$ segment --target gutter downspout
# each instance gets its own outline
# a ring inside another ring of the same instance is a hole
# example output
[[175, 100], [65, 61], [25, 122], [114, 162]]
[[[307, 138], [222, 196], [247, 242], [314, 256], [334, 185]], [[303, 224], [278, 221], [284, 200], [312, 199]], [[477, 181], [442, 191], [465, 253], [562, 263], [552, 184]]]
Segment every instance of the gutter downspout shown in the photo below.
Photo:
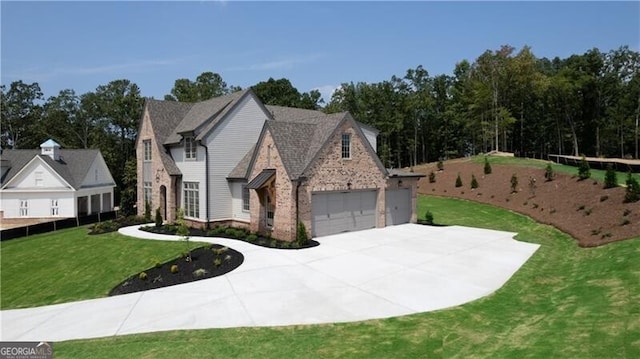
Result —
[[206, 229], [209, 229], [209, 219], [210, 221], [209, 204], [210, 199], [209, 196], [209, 164], [208, 157], [209, 159], [208, 151], [208, 147], [202, 143], [201, 139], [200, 141], [198, 141], [198, 142], [200, 146], [204, 147], [205, 151], [205, 200], [206, 210], [205, 208], [206, 216]]

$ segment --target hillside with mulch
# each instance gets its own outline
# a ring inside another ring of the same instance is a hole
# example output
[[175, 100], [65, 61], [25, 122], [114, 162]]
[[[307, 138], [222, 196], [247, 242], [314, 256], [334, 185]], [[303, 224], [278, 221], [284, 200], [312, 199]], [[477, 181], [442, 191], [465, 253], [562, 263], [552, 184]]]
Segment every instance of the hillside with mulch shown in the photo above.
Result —
[[[545, 169], [493, 164], [491, 174], [484, 175], [484, 164], [475, 163], [468, 159], [460, 159], [444, 162], [444, 169], [438, 172], [436, 162], [414, 167], [414, 171], [428, 175], [420, 180], [418, 192], [423, 194], [461, 198], [497, 206], [527, 215], [541, 223], [552, 225], [574, 237], [582, 247], [593, 247], [612, 242], [640, 236], [640, 202], [624, 204], [625, 188], [620, 187], [603, 190], [603, 183], [590, 179], [580, 181], [577, 177], [556, 172], [553, 181], [545, 181]], [[516, 192], [512, 193], [511, 179], [514, 173], [518, 180]], [[471, 189], [472, 174], [477, 178], [478, 188]], [[428, 176], [431, 171], [436, 175], [436, 183], [430, 183]], [[462, 187], [456, 187], [456, 179], [459, 173], [462, 180]]]

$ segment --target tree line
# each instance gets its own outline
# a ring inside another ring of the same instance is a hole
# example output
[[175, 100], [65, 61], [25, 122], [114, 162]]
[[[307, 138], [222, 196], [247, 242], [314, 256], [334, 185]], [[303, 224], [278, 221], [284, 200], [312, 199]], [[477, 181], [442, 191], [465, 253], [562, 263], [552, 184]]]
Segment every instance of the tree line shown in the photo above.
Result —
[[360, 121], [380, 129], [379, 153], [386, 166], [401, 167], [446, 158], [477, 154], [495, 150], [513, 152], [517, 155], [544, 159], [549, 153], [605, 157], [638, 158], [638, 123], [640, 112], [640, 55], [626, 46], [604, 53], [595, 48], [580, 55], [573, 55], [565, 59], [537, 58], [528, 46], [518, 51], [512, 46], [503, 46], [496, 51], [488, 50], [472, 62], [464, 60], [456, 64], [453, 74], [432, 76], [421, 66], [408, 70], [403, 77], [394, 76], [389, 80], [376, 83], [343, 83], [324, 109], [328, 112], [349, 111]]
[[[604, 53], [594, 48], [581, 55], [550, 59], [536, 57], [528, 46], [517, 52], [511, 45], [495, 50], [487, 50], [472, 62], [463, 60], [456, 64], [453, 75], [431, 75], [421, 66], [407, 70], [403, 77], [395, 76], [379, 83], [351, 82], [342, 84], [324, 107], [320, 93], [316, 90], [301, 92], [287, 79], [268, 79], [251, 87], [265, 104], [322, 110], [328, 113], [349, 110], [357, 120], [379, 129], [378, 152], [386, 167], [403, 167], [440, 159], [469, 155], [494, 150], [514, 152], [518, 155], [541, 158], [549, 153], [638, 158], [638, 120], [640, 112], [640, 55], [626, 46]], [[46, 138], [53, 138], [65, 148], [99, 148], [118, 185], [117, 197], [135, 202], [135, 142], [138, 122], [142, 114], [144, 99], [138, 86], [127, 79], [118, 79], [79, 96], [73, 89], [63, 89], [56, 95], [45, 99], [38, 83], [15, 82], [0, 86], [1, 116], [0, 145], [4, 148], [37, 148]], [[205, 72], [194, 79], [177, 79], [165, 100], [191, 102], [201, 101], [241, 90], [240, 86], [229, 86], [218, 73]]]

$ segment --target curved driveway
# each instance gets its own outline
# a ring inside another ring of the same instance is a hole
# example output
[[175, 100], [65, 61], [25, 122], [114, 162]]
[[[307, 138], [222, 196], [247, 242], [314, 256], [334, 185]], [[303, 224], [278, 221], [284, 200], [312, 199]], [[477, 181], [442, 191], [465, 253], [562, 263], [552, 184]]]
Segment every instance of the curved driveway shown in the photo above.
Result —
[[[437, 227], [406, 224], [378, 229], [347, 233], [319, 238], [320, 246], [301, 250], [282, 250], [265, 248], [234, 240], [215, 238], [192, 238], [193, 241], [213, 242], [229, 246], [243, 253], [245, 261], [239, 268], [223, 276], [176, 286], [118, 296], [32, 308], [0, 311], [1, 326], [0, 341], [57, 341], [169, 330], [258, 326], [272, 326], [356, 321], [397, 316], [446, 308], [469, 302], [488, 295], [500, 288], [528, 259], [537, 249], [539, 245], [515, 241], [512, 233], [455, 226]], [[140, 231], [134, 226], [119, 230], [125, 235], [158, 240], [176, 240], [174, 236], [158, 235]]]

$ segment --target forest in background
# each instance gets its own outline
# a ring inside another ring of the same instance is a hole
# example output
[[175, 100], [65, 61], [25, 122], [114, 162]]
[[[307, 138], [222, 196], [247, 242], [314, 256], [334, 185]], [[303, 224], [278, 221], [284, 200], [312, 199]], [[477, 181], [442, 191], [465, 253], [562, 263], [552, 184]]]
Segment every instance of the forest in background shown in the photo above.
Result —
[[[567, 58], [539, 58], [526, 46], [518, 51], [513, 47], [506, 45], [496, 50], [487, 50], [472, 62], [463, 60], [456, 64], [452, 75], [432, 75], [422, 66], [407, 70], [405, 74], [378, 83], [344, 82], [325, 105], [319, 91], [299, 92], [288, 79], [269, 79], [251, 87], [265, 104], [315, 109], [329, 113], [349, 111], [358, 121], [379, 129], [378, 152], [383, 163], [390, 168], [404, 167], [437, 160], [484, 153], [494, 150], [512, 152], [522, 157], [545, 158], [550, 153], [604, 157], [639, 158], [638, 148], [640, 105], [640, 54], [624, 46], [604, 53], [596, 48]], [[95, 91], [78, 95], [73, 89], [62, 89], [57, 95], [45, 99], [38, 83], [13, 82], [8, 86], [0, 85], [0, 141], [3, 149], [36, 148], [50, 137], [66, 148], [100, 148], [118, 186], [117, 197], [128, 204], [135, 198], [135, 141], [145, 99], [137, 85], [126, 79], [119, 79], [97, 87]], [[229, 86], [218, 73], [204, 72], [194, 80], [177, 79], [165, 100], [195, 102], [241, 90], [239, 86]]]

